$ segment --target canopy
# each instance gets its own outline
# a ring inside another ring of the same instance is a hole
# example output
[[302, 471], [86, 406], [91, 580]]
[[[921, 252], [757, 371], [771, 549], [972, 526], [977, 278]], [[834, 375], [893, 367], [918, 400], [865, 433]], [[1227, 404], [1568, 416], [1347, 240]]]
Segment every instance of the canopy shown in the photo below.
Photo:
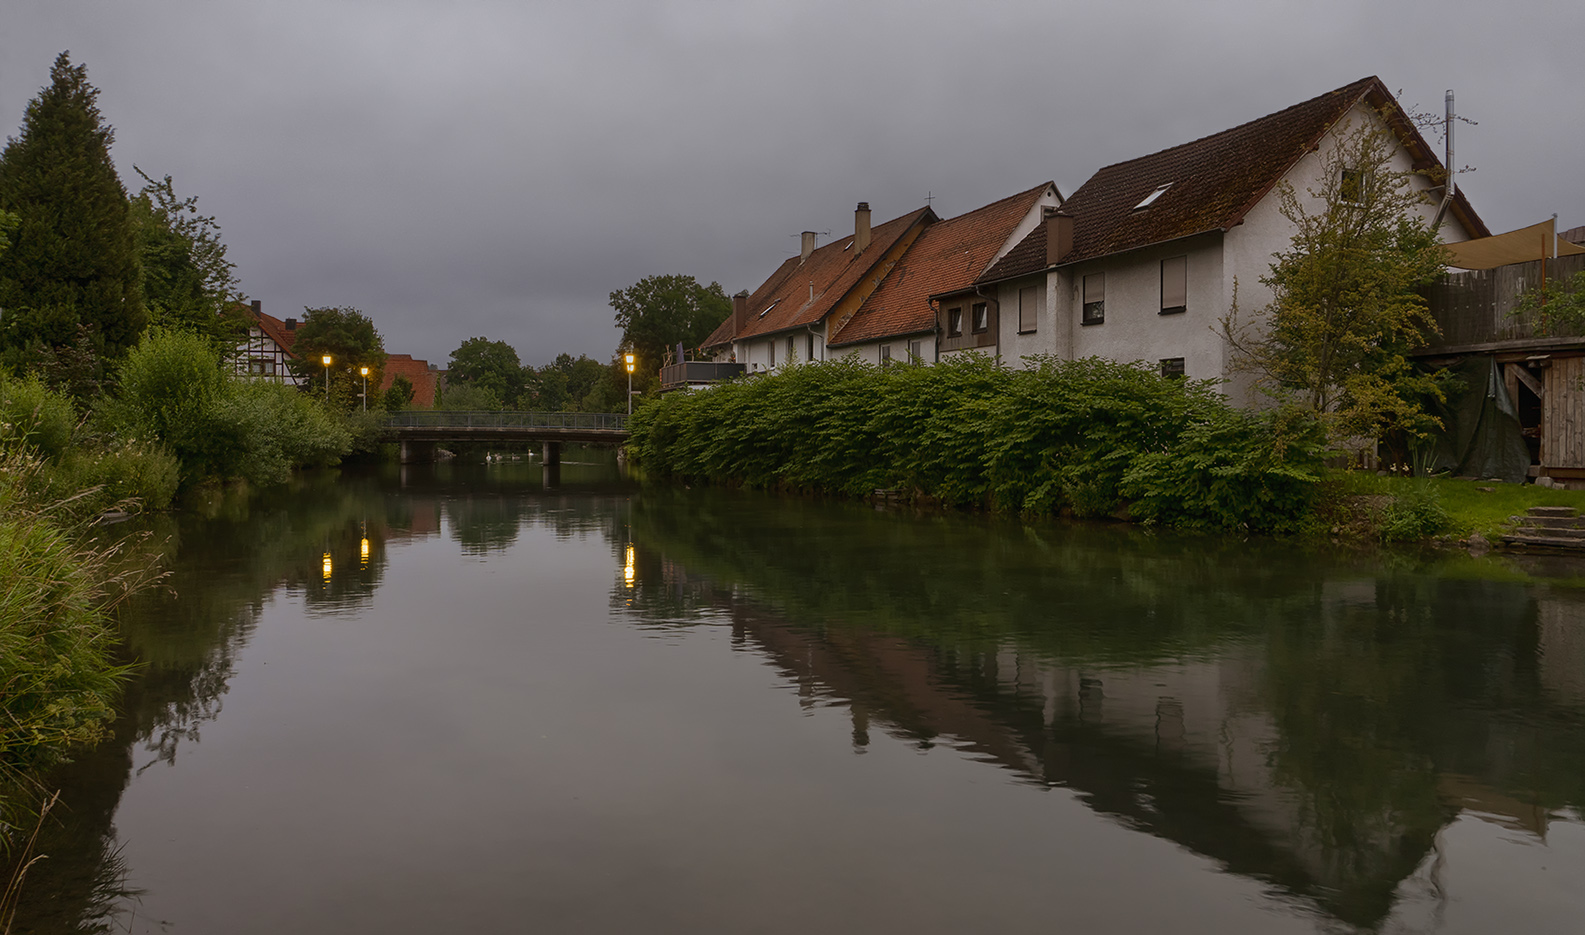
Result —
[[1465, 269], [1488, 269], [1547, 258], [1575, 255], [1585, 255], [1585, 248], [1556, 236], [1556, 218], [1551, 218], [1544, 222], [1498, 235], [1444, 245], [1450, 256], [1449, 266]]

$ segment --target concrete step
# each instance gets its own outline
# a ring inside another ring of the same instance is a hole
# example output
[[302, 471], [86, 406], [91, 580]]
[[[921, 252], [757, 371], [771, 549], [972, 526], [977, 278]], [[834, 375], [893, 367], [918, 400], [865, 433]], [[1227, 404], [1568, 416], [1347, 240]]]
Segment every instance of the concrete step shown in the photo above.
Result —
[[1531, 535], [1520, 533], [1515, 533], [1502, 536], [1504, 543], [1523, 545], [1585, 551], [1585, 539], [1579, 538], [1544, 535]]
[[1513, 530], [1513, 534], [1585, 540], [1585, 529], [1570, 527], [1563, 528], [1521, 524]]
[[1510, 516], [1509, 520], [1515, 524], [1554, 529], [1567, 529], [1574, 528], [1585, 529], [1585, 517], [1545, 516], [1535, 516]]
[[1575, 508], [1563, 506], [1536, 506], [1528, 509], [1528, 515], [1534, 517], [1575, 517], [1579, 515]]

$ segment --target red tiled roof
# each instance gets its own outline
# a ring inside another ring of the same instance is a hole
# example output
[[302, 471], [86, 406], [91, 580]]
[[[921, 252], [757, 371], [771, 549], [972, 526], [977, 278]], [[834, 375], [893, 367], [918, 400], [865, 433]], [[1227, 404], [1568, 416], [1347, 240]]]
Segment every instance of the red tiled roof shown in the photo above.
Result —
[[[1227, 230], [1241, 220], [1322, 137], [1328, 130], [1361, 100], [1384, 111], [1418, 170], [1441, 165], [1435, 154], [1378, 78], [1369, 77], [1277, 112], [1211, 136], [1099, 170], [1066, 200], [1064, 211], [1074, 217], [1074, 248], [1062, 259], [1064, 264], [1100, 257], [1213, 230]], [[980, 279], [985, 283], [1046, 269], [1045, 228], [1042, 224]], [[1459, 191], [1451, 210], [1473, 237], [1486, 235], [1485, 226]], [[1144, 211], [1134, 208], [1160, 186], [1171, 185]]]
[[288, 330], [284, 322], [277, 318], [261, 311], [256, 311], [250, 306], [245, 306], [247, 312], [254, 317], [261, 330], [284, 351], [294, 359], [298, 356], [292, 351], [296, 335], [295, 330]]
[[383, 375], [378, 391], [382, 394], [389, 389], [397, 375], [405, 376], [414, 387], [414, 396], [410, 406], [416, 409], [429, 409], [433, 407], [437, 382], [439, 375], [438, 371], [431, 370], [427, 361], [413, 358], [406, 354], [388, 354], [383, 365]]
[[926, 228], [851, 319], [828, 342], [833, 346], [933, 330], [935, 322], [929, 296], [971, 287], [1041, 197], [1054, 184], [1049, 182]]
[[895, 244], [917, 224], [928, 224], [936, 219], [930, 208], [926, 207], [874, 227], [869, 246], [859, 255], [850, 249], [854, 238], [850, 235], [818, 248], [802, 263], [799, 256], [791, 257], [748, 298], [748, 324], [742, 334], [733, 335], [730, 316], [702, 346], [708, 348], [725, 344], [734, 339], [775, 333], [819, 322], [850, 292]]

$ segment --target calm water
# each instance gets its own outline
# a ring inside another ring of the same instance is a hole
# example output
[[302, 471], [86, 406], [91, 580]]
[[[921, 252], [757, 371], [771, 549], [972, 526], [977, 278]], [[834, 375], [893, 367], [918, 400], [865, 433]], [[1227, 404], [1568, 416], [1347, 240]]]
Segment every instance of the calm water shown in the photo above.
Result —
[[200, 933], [737, 932], [1578, 932], [1585, 908], [1585, 568], [1451, 557], [1338, 558], [1276, 543], [1144, 535], [1135, 530], [912, 514], [705, 490], [644, 490], [618, 481], [613, 463], [591, 454], [548, 490], [531, 464], [425, 468], [320, 482], [162, 522], [174, 593], [147, 594], [124, 612], [129, 651], [144, 664], [111, 740], [54, 777], [67, 809], [44, 843], [14, 930]]

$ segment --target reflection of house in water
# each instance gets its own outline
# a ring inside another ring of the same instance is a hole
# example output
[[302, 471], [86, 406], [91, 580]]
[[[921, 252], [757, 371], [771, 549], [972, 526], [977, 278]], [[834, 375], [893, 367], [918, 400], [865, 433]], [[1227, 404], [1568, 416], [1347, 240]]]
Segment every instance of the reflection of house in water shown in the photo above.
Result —
[[[1527, 746], [1516, 731], [1485, 711], [1461, 716], [1463, 736], [1441, 738], [1435, 728], [1411, 739], [1450, 747], [1436, 762], [1412, 750], [1388, 749], [1370, 754], [1391, 773], [1348, 775], [1352, 762], [1327, 763], [1334, 753], [1380, 735], [1325, 720], [1348, 712], [1304, 711], [1322, 724], [1306, 736], [1293, 708], [1314, 703], [1317, 696], [1273, 686], [1272, 648], [1258, 640], [1223, 646], [1217, 654], [1168, 662], [1095, 666], [1023, 652], [1009, 644], [973, 649], [948, 648], [858, 626], [800, 625], [788, 616], [702, 580], [671, 560], [639, 550], [639, 615], [678, 620], [682, 591], [691, 591], [693, 608], [730, 619], [735, 643], [765, 653], [797, 687], [801, 704], [812, 706], [839, 699], [849, 705], [855, 749], [867, 747], [875, 730], [921, 746], [945, 744], [1039, 784], [1068, 787], [1093, 809], [1139, 831], [1169, 839], [1220, 862], [1228, 871], [1264, 880], [1313, 900], [1330, 915], [1351, 924], [1373, 926], [1388, 917], [1401, 884], [1433, 854], [1437, 832], [1464, 810], [1540, 836], [1547, 832], [1548, 809], [1492, 785], [1497, 780], [1451, 771], [1461, 759], [1457, 744]], [[1325, 629], [1389, 601], [1371, 578], [1326, 582], [1318, 592]], [[1579, 636], [1585, 604], [1543, 612], [1543, 620], [1566, 620], [1563, 637], [1541, 637], [1548, 647]], [[1552, 691], [1577, 691], [1579, 683], [1559, 674]]]
[[1538, 602], [1539, 630], [1537, 655], [1540, 682], [1556, 703], [1585, 707], [1585, 603], [1552, 599], [1544, 599]]

